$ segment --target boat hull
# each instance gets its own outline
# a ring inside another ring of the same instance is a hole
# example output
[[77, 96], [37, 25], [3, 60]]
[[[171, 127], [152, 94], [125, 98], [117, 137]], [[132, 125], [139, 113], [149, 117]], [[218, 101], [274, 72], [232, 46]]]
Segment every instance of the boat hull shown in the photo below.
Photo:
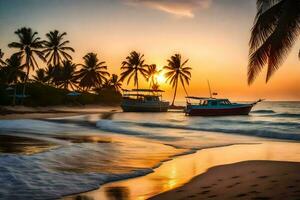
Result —
[[125, 112], [167, 112], [168, 110], [168, 106], [130, 106], [126, 105], [128, 106], [121, 105], [122, 110]]
[[121, 107], [124, 112], [167, 112], [169, 108], [169, 103], [167, 102], [146, 102], [124, 101], [121, 103]]
[[252, 104], [248, 105], [236, 107], [228, 108], [187, 108], [186, 110], [186, 114], [192, 116], [223, 116], [242, 115], [248, 115], [250, 112], [253, 106]]

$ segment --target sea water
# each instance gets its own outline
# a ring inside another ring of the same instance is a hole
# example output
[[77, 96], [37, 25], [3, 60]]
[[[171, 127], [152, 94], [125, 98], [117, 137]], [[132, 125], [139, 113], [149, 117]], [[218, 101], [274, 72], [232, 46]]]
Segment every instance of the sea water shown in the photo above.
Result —
[[300, 141], [300, 102], [262, 102], [255, 107], [249, 116], [203, 117], [188, 117], [181, 111], [176, 110], [165, 113], [122, 113], [118, 108], [110, 113], [108, 118], [100, 114], [84, 115], [80, 116], [56, 119], [38, 120], [0, 120], [0, 135], [6, 140], [0, 142], [0, 199], [56, 199], [66, 195], [82, 192], [98, 188], [103, 183], [147, 174], [164, 161], [178, 155], [191, 153], [199, 149], [245, 143], [256, 143], [264, 140], [279, 139]]

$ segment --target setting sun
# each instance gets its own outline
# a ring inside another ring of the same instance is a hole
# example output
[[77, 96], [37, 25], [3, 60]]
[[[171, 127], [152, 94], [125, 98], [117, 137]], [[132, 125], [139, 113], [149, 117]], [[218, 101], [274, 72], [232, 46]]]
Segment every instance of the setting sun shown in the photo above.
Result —
[[157, 74], [156, 79], [159, 85], [160, 84], [167, 82], [166, 81], [166, 77], [165, 77], [163, 72], [159, 72], [161, 73]]

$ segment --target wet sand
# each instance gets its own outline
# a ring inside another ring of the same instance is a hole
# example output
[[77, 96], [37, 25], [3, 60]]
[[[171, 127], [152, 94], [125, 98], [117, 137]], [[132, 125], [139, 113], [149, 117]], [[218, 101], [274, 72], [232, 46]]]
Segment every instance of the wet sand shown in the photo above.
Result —
[[181, 187], [165, 193], [156, 196], [149, 199], [154, 200], [164, 200], [168, 199], [172, 200], [195, 199], [244, 199], [262, 200], [273, 199], [287, 199], [291, 200], [300, 198], [300, 163], [292, 162], [260, 161], [247, 161], [233, 164], [215, 167], [210, 169], [205, 173], [192, 179], [189, 183]]
[[0, 135], [0, 154], [3, 153], [22, 154], [26, 155], [30, 155], [42, 152], [47, 151], [50, 149], [58, 147], [58, 145], [50, 142], [33, 138], [29, 138], [20, 136], [18, 136]]
[[[261, 144], [243, 145], [237, 145], [199, 150], [197, 153], [177, 157], [172, 160], [166, 162], [154, 170], [154, 172], [145, 176], [104, 184], [97, 190], [67, 197], [64, 199], [71, 200], [80, 199], [103, 200], [110, 200], [115, 199], [122, 200], [133, 200], [137, 199], [141, 200], [150, 198], [159, 199], [193, 199], [215, 199], [213, 198], [226, 199], [221, 196], [239, 199], [240, 198], [249, 199], [250, 195], [249, 192], [255, 191], [260, 192], [264, 191], [267, 193], [262, 193], [252, 194], [251, 198], [262, 199], [271, 191], [283, 184], [282, 189], [278, 194], [285, 193], [284, 189], [291, 192], [291, 196], [298, 194], [296, 187], [298, 183], [300, 167], [300, 143], [286, 142], [265, 142]], [[190, 180], [195, 190], [185, 189], [189, 184]], [[247, 186], [257, 185], [252, 189], [248, 191]], [[204, 197], [197, 193], [206, 192]], [[213, 192], [218, 193], [219, 196], [214, 196]], [[188, 183], [188, 185], [181, 188], [180, 187]], [[273, 161], [283, 161], [281, 162], [271, 162]], [[270, 187], [276, 187], [271, 190]], [[289, 198], [280, 198], [284, 200]], [[203, 176], [208, 178], [201, 178]]]

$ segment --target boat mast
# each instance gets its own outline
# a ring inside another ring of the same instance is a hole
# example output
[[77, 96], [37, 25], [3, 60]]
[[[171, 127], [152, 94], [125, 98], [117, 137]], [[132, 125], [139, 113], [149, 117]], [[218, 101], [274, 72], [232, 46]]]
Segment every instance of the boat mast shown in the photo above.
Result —
[[212, 98], [212, 96], [210, 84], [209, 80], [207, 80], [209, 90], [210, 98]]

